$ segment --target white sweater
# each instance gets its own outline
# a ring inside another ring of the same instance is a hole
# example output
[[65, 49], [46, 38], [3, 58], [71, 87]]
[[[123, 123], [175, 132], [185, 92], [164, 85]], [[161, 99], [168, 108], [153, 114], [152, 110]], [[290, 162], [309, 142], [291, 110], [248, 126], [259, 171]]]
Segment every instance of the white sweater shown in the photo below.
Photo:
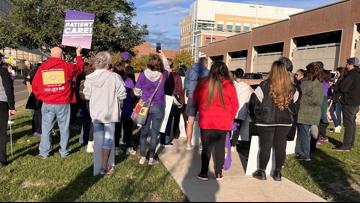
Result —
[[238, 103], [239, 101], [239, 107], [237, 115], [237, 119], [246, 120], [248, 116], [248, 108], [247, 106], [250, 100], [250, 98], [253, 92], [253, 90], [251, 87], [251, 86], [244, 82], [240, 81], [241, 82], [234, 81], [234, 85], [237, 93]]
[[121, 111], [121, 106], [123, 101], [127, 96], [125, 87], [122, 78], [117, 74], [104, 69], [100, 69], [87, 76], [85, 82], [84, 86], [84, 91], [85, 98], [89, 100], [90, 104], [90, 114], [93, 122], [100, 123], [112, 123], [120, 121]]

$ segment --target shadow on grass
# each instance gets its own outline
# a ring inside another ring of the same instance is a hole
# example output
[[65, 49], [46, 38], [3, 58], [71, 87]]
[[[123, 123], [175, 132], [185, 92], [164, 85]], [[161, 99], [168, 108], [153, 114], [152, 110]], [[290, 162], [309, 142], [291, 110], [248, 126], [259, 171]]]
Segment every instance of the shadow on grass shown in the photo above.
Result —
[[329, 137], [329, 142], [335, 146], [335, 147], [342, 146], [342, 142], [339, 141], [331, 137]]
[[345, 169], [343, 162], [329, 155], [325, 152], [318, 148], [314, 153], [312, 157], [313, 157], [311, 162], [302, 162], [301, 164], [307, 171], [311, 178], [319, 187], [326, 196], [330, 196], [334, 198], [333, 200], [337, 202], [360, 202], [359, 180], [355, 180], [350, 174], [351, 169]]

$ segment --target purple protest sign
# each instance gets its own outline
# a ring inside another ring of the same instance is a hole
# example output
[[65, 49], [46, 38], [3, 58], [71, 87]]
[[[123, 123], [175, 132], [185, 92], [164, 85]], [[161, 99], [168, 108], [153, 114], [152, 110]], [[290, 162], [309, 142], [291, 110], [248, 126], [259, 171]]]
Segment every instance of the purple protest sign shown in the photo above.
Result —
[[73, 10], [66, 10], [65, 12], [66, 14], [64, 28], [62, 43], [62, 45], [74, 47], [78, 47], [79, 45], [83, 48], [87, 49], [91, 49], [92, 35], [95, 16], [95, 14], [91, 13], [82, 12]]

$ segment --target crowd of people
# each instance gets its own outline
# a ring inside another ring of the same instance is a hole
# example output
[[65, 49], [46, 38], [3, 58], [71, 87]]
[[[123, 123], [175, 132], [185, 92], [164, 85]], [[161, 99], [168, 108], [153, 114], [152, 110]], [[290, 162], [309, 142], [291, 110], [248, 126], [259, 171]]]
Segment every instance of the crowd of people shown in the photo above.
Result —
[[[266, 181], [266, 170], [273, 147], [275, 154], [275, 169], [271, 175], [275, 181], [281, 181], [281, 170], [285, 162], [287, 141], [296, 139], [296, 158], [301, 161], [311, 161], [311, 154], [317, 146], [328, 141], [327, 130], [331, 119], [334, 123], [334, 133], [340, 133], [343, 125], [345, 129], [343, 144], [333, 149], [339, 151], [349, 151], [355, 146], [356, 116], [359, 110], [360, 100], [360, 78], [359, 59], [349, 57], [345, 67], [339, 67], [333, 75], [322, 62], [311, 62], [305, 69], [300, 69], [292, 74], [294, 68], [290, 59], [282, 57], [271, 65], [268, 78], [263, 81], [254, 89], [244, 80], [244, 70], [239, 68], [232, 73], [224, 62], [214, 61], [209, 68], [207, 58], [200, 58], [197, 63], [188, 68], [180, 65], [175, 72], [172, 61], [168, 59], [162, 51], [152, 55], [143, 70], [136, 79], [134, 70], [131, 66], [131, 54], [127, 52], [120, 53], [123, 61], [113, 64], [110, 52], [100, 52], [93, 56], [90, 63], [85, 63], [81, 53], [81, 48], [76, 49], [75, 63], [65, 62], [62, 58], [63, 53], [61, 48], [55, 46], [51, 51], [51, 57], [34, 69], [30, 63], [25, 64], [27, 68], [24, 82], [30, 94], [27, 109], [33, 109], [33, 136], [40, 136], [39, 158], [46, 159], [51, 155], [52, 147], [51, 139], [56, 121], [60, 132], [60, 157], [66, 157], [70, 154], [68, 146], [71, 128], [80, 108], [82, 122], [81, 143], [86, 146], [88, 152], [93, 152], [95, 138], [102, 140], [101, 169], [93, 174], [111, 174], [115, 166], [109, 162], [113, 149], [116, 155], [123, 153], [120, 147], [121, 136], [126, 147], [124, 152], [128, 155], [135, 155], [138, 141], [140, 154], [139, 164], [144, 165], [147, 161], [150, 166], [158, 163], [155, 156], [158, 145], [164, 148], [173, 147], [173, 140], [179, 138], [180, 132], [179, 126], [181, 115], [183, 115], [186, 131], [186, 150], [193, 150], [192, 139], [195, 120], [200, 128], [202, 169], [197, 177], [201, 180], [208, 180], [209, 160], [214, 157], [216, 180], [223, 179], [226, 134], [231, 132], [232, 137], [231, 141], [232, 151], [236, 152], [241, 129], [249, 118], [254, 122], [259, 139], [259, 161], [258, 170], [253, 173], [253, 177]], [[12, 72], [8, 64], [2, 63], [0, 74], [0, 169], [8, 164], [6, 152], [8, 117], [16, 114], [15, 105]], [[144, 107], [140, 113], [147, 119], [141, 126], [133, 116], [139, 103]], [[133, 136], [133, 130], [137, 124], [140, 128], [140, 136], [138, 140]], [[170, 112], [165, 111], [167, 105], [170, 105]]]

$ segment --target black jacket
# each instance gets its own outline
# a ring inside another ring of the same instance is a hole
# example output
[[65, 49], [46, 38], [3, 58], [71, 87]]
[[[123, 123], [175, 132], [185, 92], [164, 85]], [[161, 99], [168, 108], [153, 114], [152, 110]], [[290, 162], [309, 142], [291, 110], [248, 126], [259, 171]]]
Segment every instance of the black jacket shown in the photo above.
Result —
[[360, 69], [358, 68], [354, 68], [354, 69], [350, 71], [345, 75], [344, 79], [340, 82], [339, 86], [339, 90], [342, 94], [342, 97], [340, 98], [340, 102], [345, 105], [359, 106], [360, 104]]
[[2, 82], [1, 86], [2, 85], [5, 91], [6, 97], [7, 97], [7, 101], [10, 110], [15, 110], [15, 100], [14, 93], [13, 80], [12, 80], [10, 75], [7, 69], [0, 67], [0, 75]]
[[294, 98], [293, 100], [286, 109], [282, 111], [277, 107], [273, 101], [272, 97], [270, 95], [270, 89], [269, 84], [267, 80], [263, 81], [252, 95], [250, 101], [249, 109], [251, 118], [252, 118], [256, 125], [274, 126], [278, 125], [283, 126], [292, 126], [293, 122], [296, 120], [296, 116], [298, 111], [298, 107], [297, 103], [299, 100], [300, 93], [294, 85]]

